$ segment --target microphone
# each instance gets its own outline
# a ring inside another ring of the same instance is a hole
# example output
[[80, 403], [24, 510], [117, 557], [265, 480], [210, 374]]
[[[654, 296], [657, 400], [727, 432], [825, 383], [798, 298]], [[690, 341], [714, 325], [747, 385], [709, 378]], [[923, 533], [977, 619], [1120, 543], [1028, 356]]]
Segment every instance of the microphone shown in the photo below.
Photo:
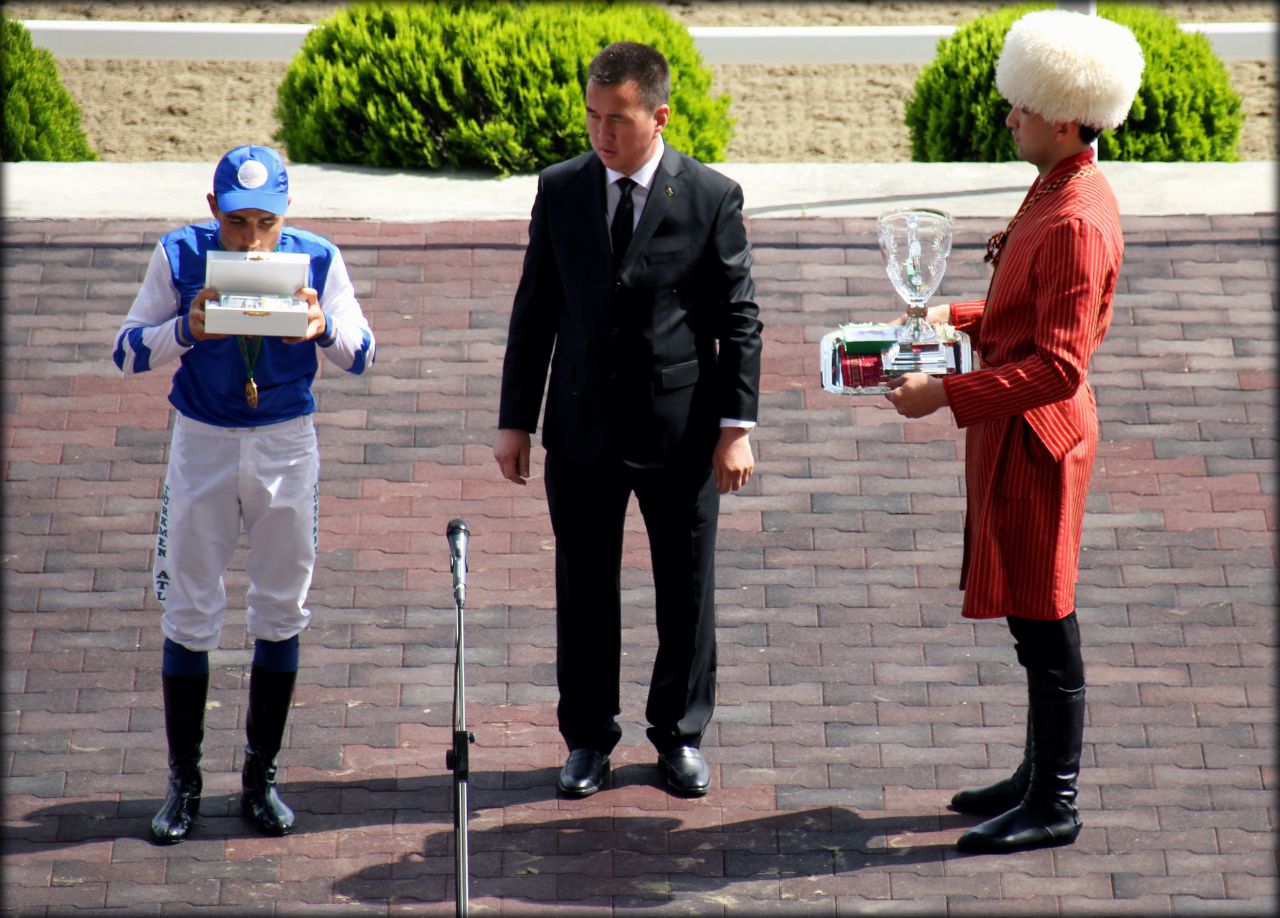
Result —
[[454, 519], [448, 523], [446, 535], [450, 551], [450, 566], [453, 576], [455, 600], [461, 609], [465, 599], [466, 573], [467, 569], [466, 557], [467, 545], [469, 537], [469, 529], [464, 519]]

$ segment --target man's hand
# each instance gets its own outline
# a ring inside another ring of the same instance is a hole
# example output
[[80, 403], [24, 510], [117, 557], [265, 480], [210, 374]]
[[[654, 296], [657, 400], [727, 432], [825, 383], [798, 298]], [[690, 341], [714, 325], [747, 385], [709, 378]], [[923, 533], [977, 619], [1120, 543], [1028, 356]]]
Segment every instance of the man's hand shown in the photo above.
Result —
[[531, 437], [528, 431], [518, 429], [504, 428], [499, 430], [494, 449], [494, 456], [504, 478], [521, 485], [527, 484], [530, 466]]
[[884, 395], [901, 415], [910, 418], [924, 417], [949, 404], [943, 383], [940, 378], [917, 372], [913, 372], [886, 379], [891, 391]]
[[284, 343], [293, 344], [314, 340], [322, 336], [326, 327], [326, 319], [318, 303], [317, 292], [313, 288], [305, 287], [295, 292], [294, 296], [308, 300], [308, 322], [306, 334], [301, 337], [282, 337], [281, 339]]
[[229, 337], [224, 334], [214, 334], [206, 333], [204, 329], [205, 309], [205, 303], [210, 300], [219, 300], [219, 293], [214, 288], [205, 288], [198, 292], [192, 302], [188, 315], [188, 323], [192, 337], [196, 340], [220, 340]]
[[748, 482], [754, 467], [754, 458], [749, 441], [749, 429], [734, 427], [722, 427], [719, 440], [712, 456], [713, 468], [718, 492], [722, 494], [738, 490]]

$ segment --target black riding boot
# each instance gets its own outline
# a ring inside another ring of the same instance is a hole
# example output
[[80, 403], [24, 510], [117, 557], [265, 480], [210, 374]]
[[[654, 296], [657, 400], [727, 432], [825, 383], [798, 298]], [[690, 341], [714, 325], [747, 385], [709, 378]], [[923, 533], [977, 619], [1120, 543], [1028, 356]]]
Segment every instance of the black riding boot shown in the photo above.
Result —
[[196, 676], [175, 676], [161, 674], [169, 768], [169, 780], [166, 798], [151, 823], [152, 838], [163, 845], [182, 842], [187, 836], [199, 811], [202, 789], [201, 762], [205, 709], [209, 679], [208, 673]]
[[1030, 722], [1033, 728], [1032, 760], [1030, 781], [1024, 800], [1014, 808], [981, 824], [962, 835], [956, 844], [959, 850], [972, 853], [1000, 853], [1070, 844], [1079, 834], [1082, 824], [1075, 806], [1085, 711], [1085, 687], [1065, 689], [1039, 674], [1029, 672]]
[[247, 742], [242, 777], [241, 811], [262, 834], [281, 836], [293, 831], [294, 813], [278, 796], [275, 782], [276, 768], [275, 759], [280, 750], [290, 708], [296, 672], [278, 672], [255, 666], [251, 671], [248, 711], [246, 721]]
[[1028, 710], [1027, 721], [1027, 732], [1023, 759], [1013, 775], [986, 787], [973, 790], [962, 790], [953, 796], [950, 803], [951, 810], [970, 815], [996, 816], [1014, 808], [1024, 799], [1030, 781], [1033, 741], [1031, 714]]

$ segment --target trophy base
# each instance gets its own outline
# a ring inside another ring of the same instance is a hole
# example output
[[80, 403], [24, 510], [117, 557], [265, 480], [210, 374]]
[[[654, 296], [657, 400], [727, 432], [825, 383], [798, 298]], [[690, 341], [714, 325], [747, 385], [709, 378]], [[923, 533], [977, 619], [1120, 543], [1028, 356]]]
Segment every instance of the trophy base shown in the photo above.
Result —
[[912, 372], [920, 372], [932, 375], [945, 375], [954, 371], [954, 362], [949, 363], [943, 344], [939, 341], [926, 344], [895, 344], [884, 353], [882, 359], [885, 376], [897, 376]]
[[923, 345], [902, 345], [896, 341], [902, 326], [872, 323], [850, 323], [829, 332], [820, 340], [820, 361], [822, 388], [829, 393], [851, 395], [880, 394], [888, 391], [887, 379], [909, 372], [922, 372], [935, 376], [969, 372], [978, 364], [969, 337], [948, 325], [935, 326], [939, 341]]

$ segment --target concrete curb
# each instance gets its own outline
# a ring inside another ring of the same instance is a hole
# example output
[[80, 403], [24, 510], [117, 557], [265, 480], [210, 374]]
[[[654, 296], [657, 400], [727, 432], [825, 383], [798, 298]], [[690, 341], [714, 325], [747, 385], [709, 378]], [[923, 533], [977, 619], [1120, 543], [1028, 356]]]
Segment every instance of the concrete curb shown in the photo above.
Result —
[[[742, 184], [749, 218], [873, 216], [891, 207], [914, 204], [942, 207], [956, 216], [1003, 216], [1015, 213], [1036, 173], [1026, 162], [990, 163], [719, 164], [715, 167]], [[536, 191], [535, 175], [497, 179], [481, 174], [444, 174], [330, 165], [290, 165], [294, 194], [290, 217], [364, 219], [397, 222], [527, 219]], [[0, 173], [4, 187], [2, 215], [6, 219], [196, 219], [204, 216], [203, 196], [210, 186], [213, 163], [54, 163], [4, 163]], [[1270, 160], [1238, 163], [1150, 163], [1106, 162], [1102, 165], [1126, 216], [1274, 213], [1277, 209], [1276, 163]]]

